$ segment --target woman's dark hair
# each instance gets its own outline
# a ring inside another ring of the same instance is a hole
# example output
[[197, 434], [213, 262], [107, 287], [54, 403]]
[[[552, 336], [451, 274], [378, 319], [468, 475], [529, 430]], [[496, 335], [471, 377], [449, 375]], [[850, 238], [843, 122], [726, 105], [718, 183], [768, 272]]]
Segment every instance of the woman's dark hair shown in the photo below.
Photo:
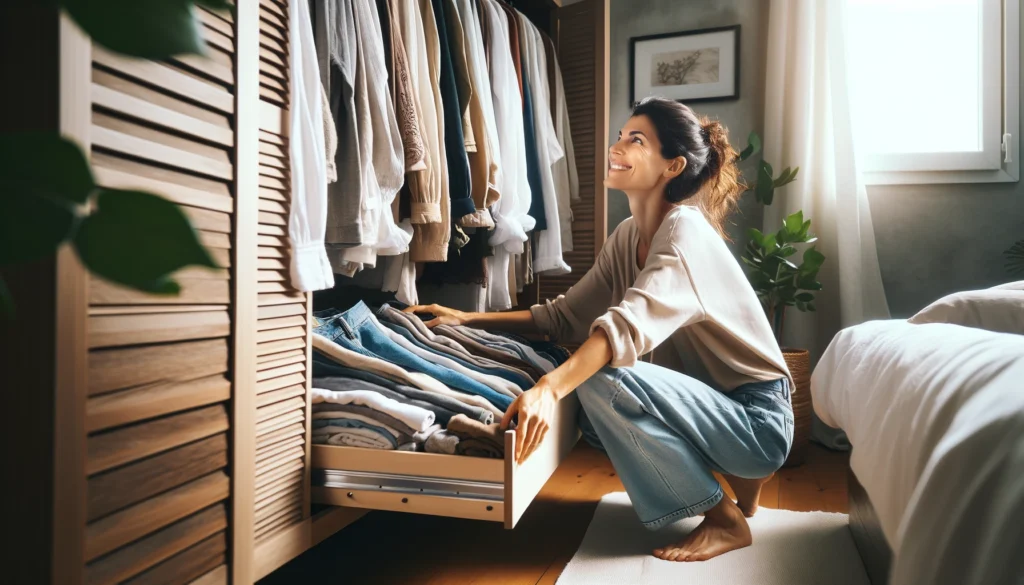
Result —
[[673, 159], [682, 155], [687, 161], [684, 171], [667, 184], [665, 196], [670, 203], [680, 203], [699, 196], [695, 204], [724, 238], [728, 238], [725, 228], [725, 221], [736, 206], [738, 200], [744, 189], [739, 182], [739, 174], [736, 165], [737, 153], [728, 142], [728, 131], [720, 122], [696, 115], [690, 107], [675, 101], [658, 97], [647, 97], [633, 107], [632, 116], [646, 116], [655, 128], [661, 143], [661, 154], [666, 159]]

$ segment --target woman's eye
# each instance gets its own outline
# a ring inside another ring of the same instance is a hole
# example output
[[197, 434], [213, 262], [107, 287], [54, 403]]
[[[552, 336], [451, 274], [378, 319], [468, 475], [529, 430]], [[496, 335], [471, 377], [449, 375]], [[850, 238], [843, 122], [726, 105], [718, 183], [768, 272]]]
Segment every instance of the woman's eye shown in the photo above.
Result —
[[632, 141], [633, 142], [639, 144], [643, 144], [641, 139], [638, 137], [634, 137]]

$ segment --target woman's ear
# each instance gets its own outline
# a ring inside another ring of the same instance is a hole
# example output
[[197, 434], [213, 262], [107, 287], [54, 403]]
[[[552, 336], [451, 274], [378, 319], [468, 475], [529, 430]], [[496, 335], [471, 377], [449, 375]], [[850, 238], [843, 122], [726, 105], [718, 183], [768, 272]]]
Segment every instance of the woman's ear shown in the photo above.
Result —
[[672, 160], [664, 174], [670, 180], [675, 178], [682, 174], [687, 165], [687, 159], [683, 156], [678, 156]]

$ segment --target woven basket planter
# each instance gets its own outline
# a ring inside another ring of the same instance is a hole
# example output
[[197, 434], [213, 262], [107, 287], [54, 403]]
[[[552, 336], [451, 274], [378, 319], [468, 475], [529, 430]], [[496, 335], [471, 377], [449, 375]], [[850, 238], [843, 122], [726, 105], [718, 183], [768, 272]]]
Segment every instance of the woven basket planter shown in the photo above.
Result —
[[784, 359], [793, 378], [795, 385], [791, 392], [791, 396], [795, 425], [793, 444], [789, 455], [783, 467], [799, 466], [804, 462], [809, 441], [812, 423], [812, 405], [810, 389], [810, 356], [808, 351], [788, 348], [783, 348]]

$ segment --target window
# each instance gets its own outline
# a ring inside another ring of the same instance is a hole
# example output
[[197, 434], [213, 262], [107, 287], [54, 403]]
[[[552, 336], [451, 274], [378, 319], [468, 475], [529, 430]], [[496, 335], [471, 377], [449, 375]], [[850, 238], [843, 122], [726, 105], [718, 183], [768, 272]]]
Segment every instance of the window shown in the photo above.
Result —
[[1018, 180], [1019, 58], [1019, 0], [849, 0], [847, 16], [849, 83], [853, 121], [863, 168], [868, 183], [943, 183], [985, 181], [1014, 181]]

